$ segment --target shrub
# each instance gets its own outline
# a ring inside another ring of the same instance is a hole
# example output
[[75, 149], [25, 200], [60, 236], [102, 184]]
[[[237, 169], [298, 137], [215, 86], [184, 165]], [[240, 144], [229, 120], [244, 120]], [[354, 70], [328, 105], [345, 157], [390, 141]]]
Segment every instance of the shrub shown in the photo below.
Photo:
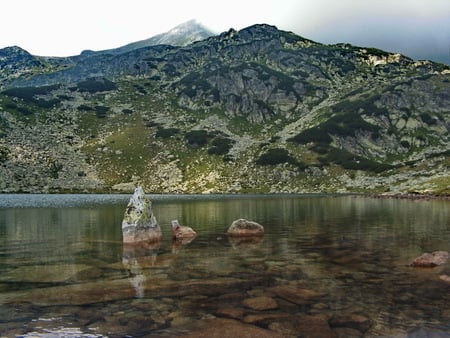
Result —
[[16, 97], [21, 99], [27, 102], [35, 103], [36, 99], [35, 98], [36, 95], [46, 95], [50, 93], [50, 92], [59, 88], [59, 85], [49, 85], [51, 86], [31, 87], [23, 87], [11, 88], [3, 91], [3, 95], [4, 94], [11, 97]]
[[320, 162], [324, 165], [326, 165], [330, 163], [334, 163], [340, 165], [345, 169], [370, 171], [372, 172], [379, 173], [392, 168], [391, 165], [378, 162], [356, 155], [346, 150], [330, 147], [328, 151], [324, 157], [319, 158]]
[[370, 132], [376, 136], [378, 136], [380, 127], [366, 122], [358, 113], [354, 112], [354, 113], [339, 114], [332, 117], [327, 121], [315, 127], [305, 130], [293, 137], [289, 139], [289, 141], [300, 144], [312, 142], [320, 144], [330, 144], [332, 140], [331, 135], [336, 135], [345, 137], [347, 136], [354, 137], [357, 130], [362, 130]]
[[117, 85], [113, 82], [105, 78], [90, 78], [86, 80], [78, 83], [77, 85], [78, 89], [82, 92], [88, 92], [92, 94], [99, 92], [110, 91], [115, 90], [117, 89]]
[[431, 116], [430, 114], [426, 113], [421, 113], [420, 116], [421, 120], [428, 125], [433, 125], [437, 123], [436, 119]]
[[187, 133], [186, 132], [185, 138], [190, 146], [195, 147], [202, 147], [206, 145], [208, 141], [208, 135], [207, 131], [203, 130], [194, 130]]
[[410, 147], [410, 143], [408, 141], [404, 140], [400, 142], [401, 146], [405, 148], [409, 148]]
[[179, 131], [179, 129], [175, 128], [168, 128], [166, 129], [162, 127], [158, 126], [156, 134], [156, 137], [166, 138], [170, 138], [172, 136], [176, 135]]
[[83, 104], [82, 104], [76, 109], [80, 110], [89, 111], [93, 111], [94, 109], [93, 107]]
[[109, 107], [100, 105], [96, 105], [98, 106], [95, 106], [96, 116], [99, 118], [105, 118], [107, 114], [108, 110], [109, 112]]
[[56, 98], [49, 100], [45, 100], [40, 98], [36, 98], [37, 95], [46, 95], [59, 88], [59, 85], [50, 85], [52, 86], [32, 87], [25, 87], [11, 88], [4, 91], [3, 90], [3, 94], [11, 97], [15, 97], [19, 98], [28, 103], [34, 104], [42, 108], [51, 108], [60, 103], [60, 99]]
[[217, 137], [215, 138], [214, 138], [212, 142], [212, 146], [208, 149], [208, 153], [210, 154], [217, 155], [224, 155], [228, 153], [234, 143], [235, 142], [227, 138]]
[[257, 164], [262, 165], [273, 165], [285, 163], [295, 164], [297, 160], [293, 159], [287, 150], [282, 148], [272, 148], [274, 149], [269, 149], [266, 153], [261, 155], [256, 161]]
[[0, 146], [0, 163], [2, 163], [8, 160], [10, 152], [9, 149], [3, 146]]

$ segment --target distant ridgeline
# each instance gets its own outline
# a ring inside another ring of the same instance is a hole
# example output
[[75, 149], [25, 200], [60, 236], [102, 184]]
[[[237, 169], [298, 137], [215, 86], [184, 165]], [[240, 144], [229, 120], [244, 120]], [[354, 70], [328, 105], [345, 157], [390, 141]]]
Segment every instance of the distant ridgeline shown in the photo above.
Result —
[[0, 192], [26, 192], [131, 191], [138, 179], [149, 192], [209, 193], [243, 192], [410, 192], [449, 195], [450, 70], [448, 66], [428, 61], [415, 61], [403, 55], [345, 44], [324, 45], [268, 25], [256, 25], [237, 31], [232, 29], [216, 36], [194, 22], [188, 22], [175, 36], [163, 35], [107, 51], [87, 52], [68, 58], [36, 57], [17, 47], [0, 49]]

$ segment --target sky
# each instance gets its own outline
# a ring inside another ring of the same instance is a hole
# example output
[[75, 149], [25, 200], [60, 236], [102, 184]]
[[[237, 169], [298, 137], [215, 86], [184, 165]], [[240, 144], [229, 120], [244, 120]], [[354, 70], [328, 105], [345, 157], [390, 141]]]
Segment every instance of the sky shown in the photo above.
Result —
[[114, 48], [151, 37], [167, 31], [181, 23], [194, 19], [215, 32], [220, 33], [231, 28], [238, 30], [254, 24], [263, 23], [274, 25], [283, 30], [291, 31], [308, 39], [327, 44], [344, 42], [359, 46], [379, 48], [391, 52], [398, 52], [416, 59], [426, 59], [450, 64], [450, 0], [255, 0], [224, 0], [220, 1], [204, 0], [2, 0], [0, 4], [0, 48], [11, 46], [20, 46], [34, 55], [49, 56], [65, 56], [76, 55], [85, 49], [100, 50]]

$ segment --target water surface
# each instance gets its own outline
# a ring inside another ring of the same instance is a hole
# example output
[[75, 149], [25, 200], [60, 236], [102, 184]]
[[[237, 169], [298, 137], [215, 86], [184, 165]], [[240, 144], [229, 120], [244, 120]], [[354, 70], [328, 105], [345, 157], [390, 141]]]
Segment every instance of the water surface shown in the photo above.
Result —
[[[450, 205], [448, 201], [418, 201], [345, 196], [274, 195], [256, 196], [194, 196], [150, 195], [156, 216], [163, 230], [163, 242], [143, 247], [123, 246], [121, 239], [121, 221], [130, 195], [0, 195], [0, 337], [114, 337], [179, 336], [220, 331], [225, 336], [239, 333], [293, 337], [306, 335], [305, 322], [314, 322], [320, 330], [343, 337], [389, 337], [450, 336], [450, 285], [438, 277], [450, 273], [450, 265], [429, 269], [412, 268], [408, 264], [421, 253], [450, 249]], [[259, 240], [243, 242], [228, 238], [225, 233], [232, 220], [245, 217], [265, 226], [265, 236]], [[169, 224], [174, 218], [196, 230], [199, 236], [189, 243], [173, 242]]]

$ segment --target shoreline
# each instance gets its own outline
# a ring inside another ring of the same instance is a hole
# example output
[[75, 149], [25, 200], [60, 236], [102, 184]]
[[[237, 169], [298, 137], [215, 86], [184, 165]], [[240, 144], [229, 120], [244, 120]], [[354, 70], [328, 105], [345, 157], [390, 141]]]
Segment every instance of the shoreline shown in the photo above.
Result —
[[396, 193], [386, 193], [370, 194], [366, 195], [373, 198], [382, 199], [398, 199], [417, 200], [421, 200], [425, 201], [430, 200], [443, 200], [450, 201], [450, 195], [435, 195], [431, 194], [413, 193], [403, 193], [400, 192]]

